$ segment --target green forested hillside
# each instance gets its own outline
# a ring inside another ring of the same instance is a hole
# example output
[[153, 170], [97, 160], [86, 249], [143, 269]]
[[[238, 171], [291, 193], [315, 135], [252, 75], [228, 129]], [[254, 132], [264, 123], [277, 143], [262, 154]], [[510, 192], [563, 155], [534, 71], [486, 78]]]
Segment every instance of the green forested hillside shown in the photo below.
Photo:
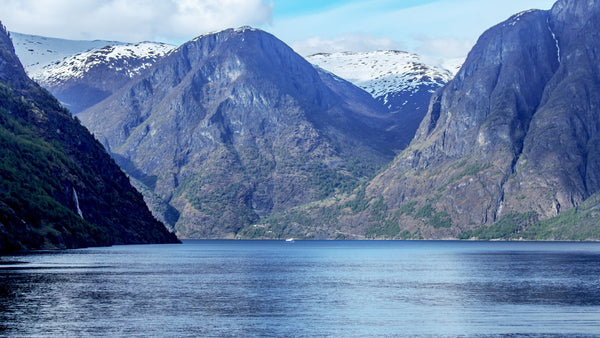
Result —
[[27, 249], [67, 248], [132, 243], [146, 243], [177, 242], [177, 238], [150, 214], [141, 196], [130, 184], [128, 179], [89, 132], [47, 92], [28, 78], [19, 63], [5, 30], [0, 30], [0, 252]]

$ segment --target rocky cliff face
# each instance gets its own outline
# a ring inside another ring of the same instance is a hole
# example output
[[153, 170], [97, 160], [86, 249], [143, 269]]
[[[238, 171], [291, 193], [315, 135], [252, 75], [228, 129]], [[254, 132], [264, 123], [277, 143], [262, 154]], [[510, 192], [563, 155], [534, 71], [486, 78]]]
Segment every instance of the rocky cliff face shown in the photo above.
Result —
[[127, 178], [92, 135], [71, 116], [50, 94], [28, 78], [16, 55], [11, 41], [5, 28], [0, 26], [0, 142], [3, 146], [0, 150], [0, 252], [24, 249], [73, 248], [87, 246], [119, 244], [177, 242], [177, 238], [150, 214], [141, 196], [129, 183]]
[[320, 72], [276, 38], [259, 30], [243, 28], [228, 30], [199, 37], [180, 47], [161, 60], [143, 76], [106, 100], [79, 115], [85, 125], [89, 127], [131, 176], [135, 177], [154, 209], [184, 237], [202, 238], [234, 236], [244, 225], [256, 223], [273, 212], [313, 201], [350, 188], [393, 157], [395, 149], [402, 147], [394, 136], [396, 122], [368, 94], [351, 84], [324, 72]]
[[409, 148], [395, 160], [392, 166], [373, 181], [367, 189], [368, 196], [382, 196], [388, 208], [399, 212], [389, 219], [411, 234], [432, 238], [455, 237], [466, 230], [527, 214], [534, 220], [549, 218], [579, 204], [599, 189], [598, 143], [600, 120], [598, 104], [600, 97], [599, 59], [600, 5], [593, 1], [560, 0], [550, 11], [531, 11], [518, 14], [483, 34], [454, 80], [433, 96], [428, 113]]
[[[600, 16], [600, 4], [594, 1], [560, 0], [548, 11], [534, 10], [520, 13], [484, 33], [453, 80], [433, 95], [426, 115], [410, 145], [381, 173], [364, 187], [337, 199], [275, 215], [263, 232], [282, 229], [283, 234], [308, 235], [319, 233], [328, 238], [407, 238], [414, 239], [491, 238], [599, 239], [597, 197], [599, 186], [600, 67]], [[298, 219], [309, 226], [305, 229], [284, 227]], [[575, 209], [585, 201], [585, 207]]]

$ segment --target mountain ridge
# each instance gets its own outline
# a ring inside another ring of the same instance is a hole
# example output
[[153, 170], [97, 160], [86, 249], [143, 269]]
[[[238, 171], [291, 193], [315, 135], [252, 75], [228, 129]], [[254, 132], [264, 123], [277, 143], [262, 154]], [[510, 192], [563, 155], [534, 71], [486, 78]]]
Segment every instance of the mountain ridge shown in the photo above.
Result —
[[117, 41], [103, 40], [72, 40], [20, 33], [9, 31], [17, 55], [21, 61], [28, 75], [33, 78], [43, 69], [43, 67], [76, 54], [111, 45], [122, 45], [127, 43]]
[[396, 149], [403, 147], [400, 141], [383, 132], [399, 122], [364, 91], [345, 81], [317, 69], [272, 35], [260, 30], [244, 27], [200, 36], [177, 48], [137, 79], [104, 101], [78, 115], [120, 163], [151, 195], [155, 195], [170, 205], [178, 233], [185, 237], [233, 237], [241, 226], [257, 221], [275, 210], [280, 210], [326, 196], [355, 183], [392, 158]]
[[390, 93], [403, 92], [415, 93], [419, 86], [428, 86], [431, 93], [449, 81], [455, 75], [452, 71], [425, 62], [422, 57], [414, 53], [391, 50], [389, 51], [357, 52], [318, 53], [305, 57], [308, 61], [341, 77], [364, 89], [375, 98], [380, 100], [391, 110], [398, 110], [402, 104], [392, 107], [390, 103]]
[[354, 52], [322, 53], [316, 54], [306, 57], [308, 61], [320, 68], [337, 75], [363, 89], [384, 106], [391, 113], [402, 116], [403, 121], [402, 126], [404, 141], [406, 145], [410, 142], [427, 111], [432, 94], [455, 76], [451, 71], [425, 61], [425, 57], [412, 53], [397, 51], [375, 51], [363, 53]]

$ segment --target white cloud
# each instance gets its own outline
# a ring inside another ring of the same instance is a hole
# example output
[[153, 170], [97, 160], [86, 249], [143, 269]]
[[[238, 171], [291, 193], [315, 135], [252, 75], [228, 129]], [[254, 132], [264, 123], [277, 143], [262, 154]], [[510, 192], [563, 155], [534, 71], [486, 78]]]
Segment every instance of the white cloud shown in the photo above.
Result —
[[443, 56], [447, 58], [457, 58], [464, 57], [474, 45], [475, 41], [470, 39], [461, 39], [450, 37], [443, 37], [433, 38], [424, 37], [416, 39], [421, 43], [414, 49], [420, 54], [436, 56]]
[[9, 30], [25, 33], [75, 39], [108, 39], [126, 41], [157, 40], [174, 43], [180, 43], [206, 32], [245, 25], [259, 25], [271, 22], [272, 16], [273, 4], [264, 0], [75, 0], [0, 0], [0, 19]]
[[358, 52], [364, 52], [376, 50], [401, 50], [405, 48], [401, 43], [388, 38], [380, 38], [370, 34], [360, 33], [344, 35], [332, 38], [325, 38], [317, 36], [301, 41], [295, 42], [291, 44], [293, 49], [300, 54], [306, 56], [317, 53], [324, 52], [330, 53], [335, 52], [353, 51]]

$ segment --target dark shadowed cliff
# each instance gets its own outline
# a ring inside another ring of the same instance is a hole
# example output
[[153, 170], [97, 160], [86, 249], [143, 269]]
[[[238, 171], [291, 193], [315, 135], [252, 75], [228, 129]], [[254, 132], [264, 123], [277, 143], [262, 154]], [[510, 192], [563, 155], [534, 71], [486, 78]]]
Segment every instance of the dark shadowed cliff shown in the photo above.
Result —
[[149, 243], [175, 243], [178, 239], [150, 214], [141, 196], [130, 184], [127, 178], [92, 135], [71, 116], [50, 94], [28, 78], [14, 52], [13, 46], [5, 27], [0, 28], [0, 145], [0, 252], [29, 249], [70, 248], [118, 244]]

